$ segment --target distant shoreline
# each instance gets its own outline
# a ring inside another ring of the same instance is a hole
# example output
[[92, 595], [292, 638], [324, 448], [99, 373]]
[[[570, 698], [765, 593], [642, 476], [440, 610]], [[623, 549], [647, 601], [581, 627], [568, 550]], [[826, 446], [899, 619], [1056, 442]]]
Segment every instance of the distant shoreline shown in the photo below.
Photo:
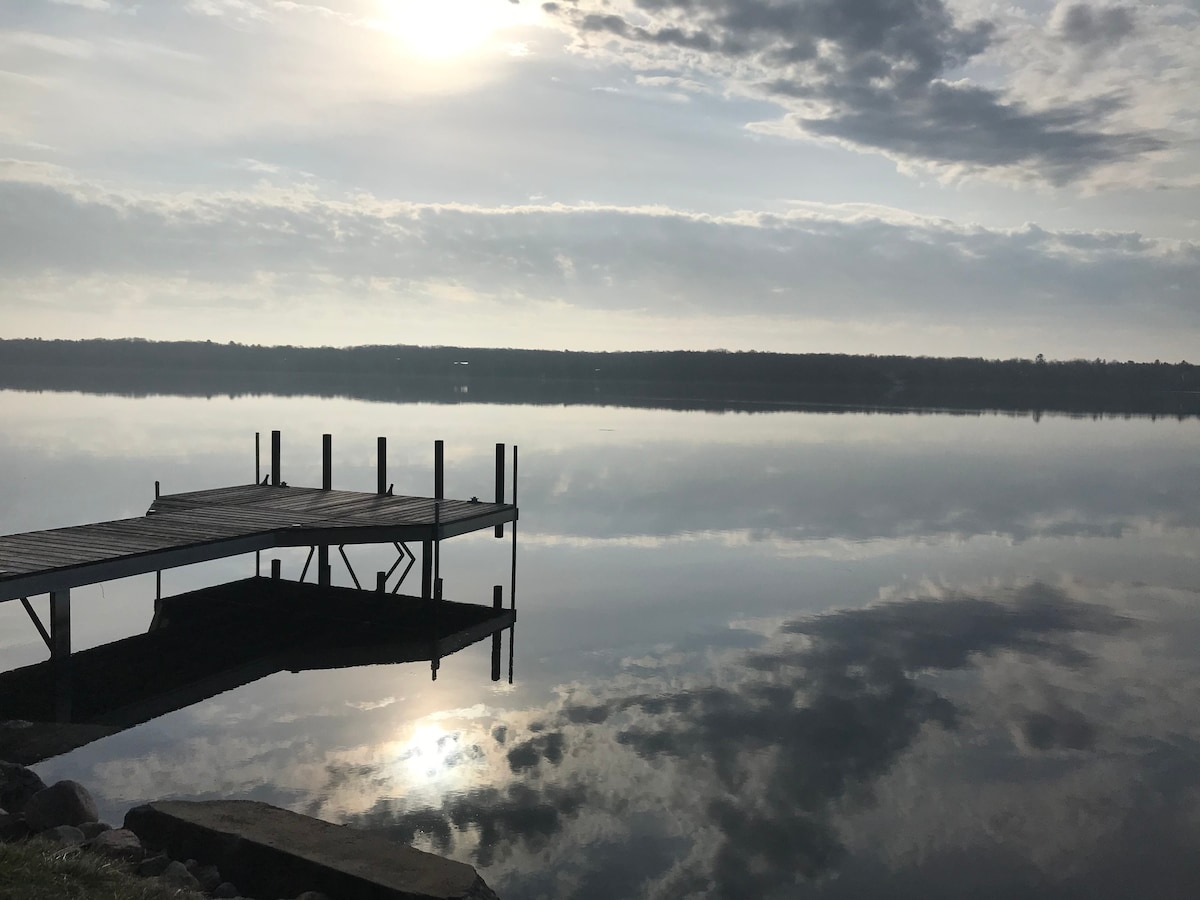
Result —
[[616, 353], [390, 346], [339, 349], [250, 346], [201, 342], [0, 340], [0, 388], [113, 394], [125, 396], [233, 396], [260, 395], [341, 397], [380, 402], [472, 403], [588, 405], [752, 413], [810, 409], [832, 412], [913, 412], [1163, 416], [1181, 418], [1200, 417], [1200, 367], [1185, 363], [954, 359], [803, 354], [727, 353], [723, 351]]

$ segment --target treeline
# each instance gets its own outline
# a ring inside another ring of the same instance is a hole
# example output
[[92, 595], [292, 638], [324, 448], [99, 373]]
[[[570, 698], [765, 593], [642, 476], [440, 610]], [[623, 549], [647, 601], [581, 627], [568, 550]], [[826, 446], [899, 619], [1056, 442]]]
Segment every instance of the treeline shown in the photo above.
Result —
[[771, 397], [819, 387], [883, 397], [899, 393], [922, 395], [927, 392], [1064, 392], [1111, 396], [1200, 390], [1199, 368], [1184, 362], [1175, 363], [1096, 360], [1047, 361], [1041, 358], [998, 360], [893, 356], [706, 351], [589, 352], [383, 345], [346, 348], [243, 345], [205, 341], [161, 342], [138, 339], [69, 341], [30, 339], [0, 340], [0, 367], [15, 369], [77, 368], [155, 372], [216, 372], [251, 375], [364, 376], [389, 380], [448, 376], [458, 380], [505, 378], [573, 381], [594, 384], [635, 383], [686, 386], [736, 385], [741, 393], [752, 387]]

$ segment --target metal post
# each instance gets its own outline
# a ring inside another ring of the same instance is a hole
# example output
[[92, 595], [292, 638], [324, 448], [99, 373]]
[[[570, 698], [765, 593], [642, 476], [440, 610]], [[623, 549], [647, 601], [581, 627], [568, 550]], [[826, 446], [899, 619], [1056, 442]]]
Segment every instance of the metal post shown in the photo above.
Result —
[[52, 657], [60, 657], [64, 658], [70, 655], [71, 649], [70, 602], [70, 589], [61, 589], [50, 593], [50, 621], [51, 649]]
[[386, 493], [387, 479], [387, 439], [383, 436], [377, 437], [377, 493], [381, 495]]
[[[511, 573], [510, 596], [510, 608], [515, 611], [517, 556], [517, 522], [515, 518], [512, 523]], [[518, 447], [514, 444], [513, 452], [512, 477], [513, 475], [512, 489], [513, 505], [515, 511], [517, 506], [518, 486]], [[510, 641], [510, 655], [511, 653], [511, 639]]]
[[329, 560], [329, 545], [319, 545], [317, 549], [318, 551], [318, 561], [317, 565], [318, 583], [321, 586], [330, 586], [331, 582], [331, 568]]
[[155, 483], [155, 498], [156, 502], [160, 497], [161, 493], [160, 481], [156, 480]]
[[[495, 447], [495, 502], [501, 505], [504, 501], [505, 455], [505, 444], [497, 443]], [[494, 537], [499, 538], [504, 538], [504, 526], [502, 522], [494, 527]]]
[[433, 554], [432, 547], [432, 541], [422, 541], [421, 599], [427, 601], [432, 598], [432, 558]]
[[433, 553], [433, 570], [432, 575], [436, 592], [440, 600], [440, 507], [440, 503], [435, 501], [434, 510], [434, 530]]
[[271, 485], [277, 487], [281, 485], [281, 433], [277, 430], [273, 430], [271, 434]]
[[378, 571], [376, 577], [376, 593], [383, 595], [386, 591], [386, 587], [387, 573], [383, 571]]
[[271, 559], [271, 579], [276, 580], [281, 580], [281, 560], [277, 558]]
[[261, 483], [261, 433], [256, 431], [255, 436], [255, 475], [254, 484], [257, 485]]
[[[501, 664], [502, 632], [497, 631], [492, 634], [491, 651], [491, 678], [492, 682], [499, 682], [501, 675]], [[502, 608], [502, 586], [496, 584], [493, 588], [493, 612], [499, 612]]]
[[434, 499], [439, 500], [444, 499], [444, 440], [435, 440], [434, 447]]
[[328, 491], [332, 489], [332, 441], [331, 434], [324, 434], [322, 437], [322, 489]]

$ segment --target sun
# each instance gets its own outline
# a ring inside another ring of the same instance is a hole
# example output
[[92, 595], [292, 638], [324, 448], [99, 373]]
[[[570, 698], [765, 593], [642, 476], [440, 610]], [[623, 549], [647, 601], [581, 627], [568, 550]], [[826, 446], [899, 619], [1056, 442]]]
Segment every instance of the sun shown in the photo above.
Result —
[[411, 53], [428, 59], [445, 60], [466, 56], [483, 48], [499, 30], [531, 22], [538, 15], [537, 4], [516, 4], [506, 0], [380, 0], [381, 27], [396, 37]]

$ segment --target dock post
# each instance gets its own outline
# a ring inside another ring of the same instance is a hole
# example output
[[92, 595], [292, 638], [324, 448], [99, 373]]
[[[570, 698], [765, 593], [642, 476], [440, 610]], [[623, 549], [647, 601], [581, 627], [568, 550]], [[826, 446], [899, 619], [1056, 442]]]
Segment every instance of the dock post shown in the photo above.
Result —
[[421, 597], [421, 599], [427, 601], [432, 599], [432, 556], [433, 554], [431, 541], [427, 540], [422, 542]]
[[277, 487], [281, 485], [281, 433], [277, 430], [273, 430], [271, 434], [271, 485]]
[[271, 559], [271, 579], [276, 580], [281, 580], [281, 560], [277, 558]]
[[444, 440], [435, 440], [434, 447], [434, 496], [435, 500], [439, 500], [444, 499]]
[[318, 585], [327, 587], [331, 585], [331, 568], [329, 560], [329, 545], [318, 545], [317, 564]]
[[[491, 681], [498, 682], [501, 676], [501, 664], [502, 632], [497, 631], [492, 634], [491, 653]], [[493, 608], [494, 612], [502, 611], [502, 585], [494, 585], [493, 590]]]
[[322, 439], [322, 489], [328, 491], [332, 489], [332, 438], [331, 434], [323, 434]]
[[161, 488], [160, 481], [156, 479], [155, 484], [155, 498], [156, 502], [160, 497], [161, 493]]
[[260, 432], [255, 432], [255, 477], [254, 484], [258, 486], [261, 482], [261, 446]]
[[66, 588], [50, 592], [50, 622], [51, 650], [52, 658], [57, 657], [65, 658], [71, 653], [70, 600], [70, 590]]
[[[502, 504], [504, 500], [505, 456], [505, 444], [497, 443], [495, 447], [495, 500], [496, 504]], [[494, 527], [494, 537], [499, 538], [504, 538], [504, 526], [502, 522]]]
[[377, 494], [382, 495], [386, 494], [387, 480], [387, 439], [383, 436], [377, 437]]
[[386, 587], [387, 573], [383, 571], [378, 571], [376, 577], [376, 592], [381, 595], [386, 593]]
[[434, 508], [434, 530], [433, 553], [433, 570], [432, 574], [436, 598], [440, 600], [441, 581], [440, 576], [440, 503], [435, 501]]
[[[511, 531], [512, 538], [511, 561], [510, 607], [515, 612], [516, 577], [517, 563], [517, 520], [513, 519]], [[515, 509], [517, 505], [518, 487], [518, 448], [515, 444], [513, 448], [512, 480], [512, 502]]]

